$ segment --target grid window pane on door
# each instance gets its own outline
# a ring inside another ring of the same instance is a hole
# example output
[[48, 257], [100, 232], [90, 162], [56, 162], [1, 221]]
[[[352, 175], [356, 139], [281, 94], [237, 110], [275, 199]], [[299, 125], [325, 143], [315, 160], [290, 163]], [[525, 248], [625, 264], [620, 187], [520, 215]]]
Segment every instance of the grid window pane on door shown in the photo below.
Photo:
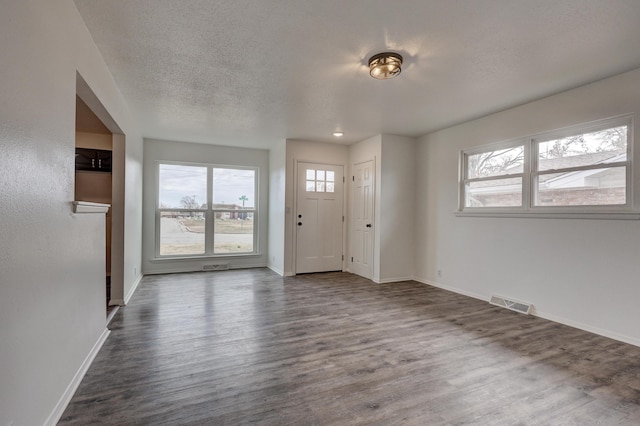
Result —
[[315, 192], [316, 186], [316, 177], [315, 170], [313, 169], [307, 169], [306, 172], [306, 192]]
[[306, 169], [306, 192], [324, 192], [331, 193], [335, 192], [335, 172], [328, 170], [322, 170]]

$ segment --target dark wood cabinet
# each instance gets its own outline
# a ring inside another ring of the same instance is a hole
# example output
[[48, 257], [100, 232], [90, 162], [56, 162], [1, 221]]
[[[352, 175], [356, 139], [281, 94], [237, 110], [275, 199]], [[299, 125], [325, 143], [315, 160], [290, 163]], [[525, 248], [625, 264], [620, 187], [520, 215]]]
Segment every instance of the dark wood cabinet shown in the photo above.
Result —
[[78, 171], [87, 171], [108, 172], [112, 172], [112, 152], [107, 150], [80, 148], [76, 148], [75, 161], [75, 169]]

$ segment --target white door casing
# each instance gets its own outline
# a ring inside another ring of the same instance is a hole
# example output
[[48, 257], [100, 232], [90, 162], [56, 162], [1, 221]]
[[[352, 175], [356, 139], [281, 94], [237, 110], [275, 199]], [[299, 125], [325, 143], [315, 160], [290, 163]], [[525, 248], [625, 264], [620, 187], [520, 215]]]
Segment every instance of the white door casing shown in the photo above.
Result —
[[351, 177], [352, 193], [351, 199], [352, 205], [351, 230], [351, 255], [350, 272], [372, 280], [373, 274], [374, 242], [374, 207], [375, 163], [373, 159], [362, 163], [354, 164], [352, 168], [353, 172]]
[[296, 273], [304, 273], [342, 270], [343, 260], [343, 199], [344, 189], [343, 166], [298, 162], [297, 167], [297, 184], [295, 220], [294, 224], [296, 231], [296, 250], [295, 269]]

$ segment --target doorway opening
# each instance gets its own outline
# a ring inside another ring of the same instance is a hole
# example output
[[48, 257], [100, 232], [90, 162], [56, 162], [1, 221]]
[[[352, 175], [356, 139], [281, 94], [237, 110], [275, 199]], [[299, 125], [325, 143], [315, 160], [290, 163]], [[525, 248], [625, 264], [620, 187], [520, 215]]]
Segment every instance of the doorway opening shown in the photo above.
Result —
[[107, 214], [105, 230], [106, 242], [105, 271], [105, 284], [104, 289], [107, 318], [113, 307], [124, 305], [124, 204], [125, 182], [125, 136], [119, 127], [80, 74], [76, 72], [76, 122], [75, 126], [76, 138], [75, 200], [107, 204], [111, 206]]
[[[112, 164], [113, 134], [80, 98], [76, 96], [75, 169], [75, 200], [93, 202], [112, 205]], [[111, 311], [109, 303], [111, 296], [111, 245], [112, 211], [111, 206], [106, 215], [106, 225], [105, 229], [106, 241], [105, 277], [107, 314]]]

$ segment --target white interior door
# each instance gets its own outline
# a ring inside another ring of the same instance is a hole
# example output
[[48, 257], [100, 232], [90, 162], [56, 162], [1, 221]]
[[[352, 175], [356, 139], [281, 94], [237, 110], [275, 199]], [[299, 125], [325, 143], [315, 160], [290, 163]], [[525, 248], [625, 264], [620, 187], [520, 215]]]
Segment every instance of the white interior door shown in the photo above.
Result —
[[343, 166], [338, 166], [299, 162], [297, 168], [297, 192], [295, 217], [296, 237], [296, 273], [304, 273], [342, 270], [343, 260], [343, 195], [344, 191]]
[[352, 226], [351, 241], [351, 257], [350, 271], [355, 274], [371, 279], [373, 275], [374, 230], [374, 196], [375, 174], [375, 162], [372, 160], [366, 162], [353, 165], [353, 173], [351, 181], [352, 185], [352, 201], [353, 211], [351, 221]]

